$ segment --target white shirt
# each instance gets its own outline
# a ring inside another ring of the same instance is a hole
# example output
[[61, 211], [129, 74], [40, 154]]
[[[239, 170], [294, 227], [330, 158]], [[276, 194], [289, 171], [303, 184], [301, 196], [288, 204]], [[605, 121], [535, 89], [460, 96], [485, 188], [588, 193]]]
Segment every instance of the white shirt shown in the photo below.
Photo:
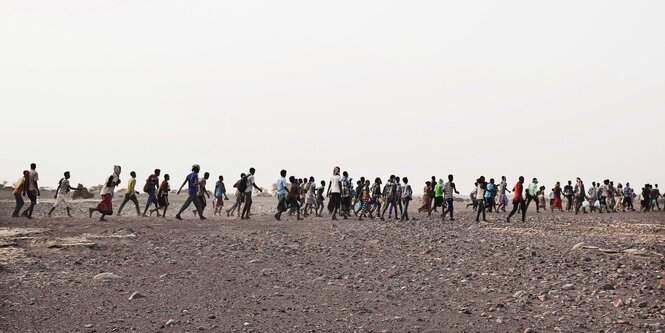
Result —
[[253, 191], [254, 179], [254, 175], [250, 174], [247, 177], [247, 187], [245, 191], [246, 192], [251, 192]]
[[30, 170], [29, 173], [29, 179], [30, 183], [29, 186], [29, 190], [33, 190], [35, 191], [37, 190], [36, 183], [39, 179], [38, 173], [34, 170]]
[[331, 184], [330, 191], [332, 193], [341, 193], [340, 183], [342, 179], [340, 175], [333, 175], [330, 180]]

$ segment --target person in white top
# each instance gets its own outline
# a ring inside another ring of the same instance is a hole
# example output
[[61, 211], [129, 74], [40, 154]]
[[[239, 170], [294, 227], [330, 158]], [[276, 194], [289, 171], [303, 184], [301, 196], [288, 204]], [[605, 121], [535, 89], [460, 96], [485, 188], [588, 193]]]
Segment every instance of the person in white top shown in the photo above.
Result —
[[255, 170], [253, 167], [249, 169], [249, 173], [246, 181], [247, 185], [245, 191], [245, 205], [241, 214], [241, 220], [250, 219], [249, 214], [250, 216], [250, 210], [252, 203], [252, 193], [253, 189], [257, 189], [260, 193], [263, 190], [257, 186], [254, 179]]
[[332, 220], [337, 220], [336, 214], [339, 210], [341, 201], [342, 178], [340, 175], [340, 168], [336, 166], [333, 170], [333, 175], [331, 178], [328, 186], [327, 195], [330, 198], [329, 203], [329, 209], [332, 214]]
[[23, 185], [27, 188], [26, 192], [31, 204], [27, 207], [21, 215], [31, 220], [34, 209], [35, 205], [37, 204], [37, 200], [40, 195], [40, 192], [38, 184], [39, 178], [38, 172], [36, 170], [36, 164], [31, 162], [30, 169], [26, 185]]
[[70, 208], [68, 204], [70, 190], [71, 191], [76, 189], [72, 187], [71, 188], [69, 178], [70, 180], [70, 172], [67, 170], [64, 174], [64, 178], [61, 179], [58, 186], [56, 190], [56, 196], [55, 194], [56, 202], [48, 213], [48, 217], [50, 217], [54, 210], [58, 207], [64, 205], [67, 213], [68, 217], [72, 217], [70, 213]]
[[93, 212], [97, 212], [101, 213], [101, 217], [99, 221], [106, 221], [104, 216], [113, 214], [112, 203], [112, 199], [115, 187], [121, 183], [119, 176], [121, 172], [121, 167], [116, 164], [113, 168], [113, 174], [105, 181], [104, 186], [101, 190], [100, 194], [102, 199], [100, 203], [94, 208], [89, 208], [89, 217], [92, 218]]

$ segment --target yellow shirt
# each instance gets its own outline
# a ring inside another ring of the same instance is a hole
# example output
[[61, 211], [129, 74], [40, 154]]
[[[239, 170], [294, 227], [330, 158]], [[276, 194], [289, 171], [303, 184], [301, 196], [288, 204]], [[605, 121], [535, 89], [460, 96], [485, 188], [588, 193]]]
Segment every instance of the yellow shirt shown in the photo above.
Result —
[[15, 188], [13, 192], [14, 194], [19, 193], [22, 191], [22, 187], [23, 187], [25, 181], [25, 177], [22, 177], [18, 179], [16, 183]]
[[134, 194], [135, 190], [136, 180], [136, 178], [130, 178], [128, 181], [127, 187], [126, 194]]

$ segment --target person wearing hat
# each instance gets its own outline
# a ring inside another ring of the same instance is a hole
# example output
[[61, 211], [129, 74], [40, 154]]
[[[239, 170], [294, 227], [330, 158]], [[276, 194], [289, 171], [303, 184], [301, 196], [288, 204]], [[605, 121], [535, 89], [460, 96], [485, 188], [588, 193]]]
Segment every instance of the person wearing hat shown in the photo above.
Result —
[[207, 219], [202, 215], [202, 208], [200, 200], [198, 196], [199, 185], [199, 181], [198, 174], [200, 170], [200, 166], [197, 164], [192, 165], [192, 171], [185, 179], [181, 186], [175, 195], [179, 195], [183, 187], [187, 184], [188, 186], [188, 192], [189, 196], [183, 204], [180, 210], [175, 217], [175, 218], [182, 221], [181, 213], [187, 209], [192, 202], [193, 202], [195, 206], [201, 220]]
[[533, 200], [535, 203], [538, 214], [540, 209], [537, 196], [538, 188], [538, 182], [537, 178], [533, 178], [532, 183], [528, 186], [526, 194], [526, 204], [525, 204], [527, 211], [528, 209], [531, 201]]

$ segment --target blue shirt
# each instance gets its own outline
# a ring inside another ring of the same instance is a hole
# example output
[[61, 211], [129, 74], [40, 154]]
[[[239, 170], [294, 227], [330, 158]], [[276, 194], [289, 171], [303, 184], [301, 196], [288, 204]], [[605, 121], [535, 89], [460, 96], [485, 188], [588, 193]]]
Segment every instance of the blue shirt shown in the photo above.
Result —
[[485, 198], [491, 198], [492, 193], [495, 188], [495, 185], [488, 182], [485, 194]]
[[192, 172], [187, 176], [188, 188], [188, 193], [191, 194], [195, 194], [198, 192], [198, 188], [197, 184], [198, 180], [198, 174], [194, 172]]
[[287, 184], [285, 177], [280, 177], [277, 181], [277, 194], [286, 194], [286, 190]]

